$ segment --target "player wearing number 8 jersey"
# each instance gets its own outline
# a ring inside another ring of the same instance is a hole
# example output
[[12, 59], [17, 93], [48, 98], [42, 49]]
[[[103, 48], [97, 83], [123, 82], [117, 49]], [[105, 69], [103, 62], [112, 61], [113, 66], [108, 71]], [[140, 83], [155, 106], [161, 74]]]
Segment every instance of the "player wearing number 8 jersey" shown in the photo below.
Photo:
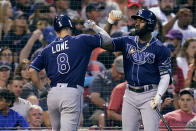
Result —
[[43, 86], [38, 77], [38, 72], [45, 68], [47, 75], [51, 81], [51, 89], [48, 94], [47, 102], [53, 131], [77, 131], [79, 125], [80, 117], [82, 111], [83, 95], [83, 87], [86, 70], [88, 65], [91, 53], [94, 48], [100, 47], [105, 48], [111, 41], [110, 37], [104, 30], [97, 26], [90, 20], [85, 23], [85, 26], [93, 29], [98, 34], [94, 35], [83, 34], [76, 36], [71, 36], [73, 28], [71, 20], [68, 16], [64, 15], [60, 15], [55, 17], [54, 24], [54, 28], [57, 34], [58, 38], [51, 43], [41, 51], [37, 57], [33, 60], [30, 66], [30, 72], [32, 80], [37, 87], [40, 91], [43, 87]]

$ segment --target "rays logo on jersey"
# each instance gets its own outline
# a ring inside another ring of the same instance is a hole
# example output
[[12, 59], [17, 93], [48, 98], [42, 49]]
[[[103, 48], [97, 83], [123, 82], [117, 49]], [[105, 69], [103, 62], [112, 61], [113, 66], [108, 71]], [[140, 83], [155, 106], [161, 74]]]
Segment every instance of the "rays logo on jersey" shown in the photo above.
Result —
[[155, 55], [151, 53], [147, 52], [139, 52], [137, 51], [132, 54], [133, 60], [134, 63], [140, 65], [147, 63], [151, 64], [154, 63]]
[[131, 45], [127, 45], [128, 55], [127, 53], [127, 58], [133, 60], [133, 63], [139, 65], [141, 65], [147, 63], [151, 64], [154, 63], [155, 55], [155, 54], [147, 52], [141, 52], [136, 50], [137, 48], [135, 46]]

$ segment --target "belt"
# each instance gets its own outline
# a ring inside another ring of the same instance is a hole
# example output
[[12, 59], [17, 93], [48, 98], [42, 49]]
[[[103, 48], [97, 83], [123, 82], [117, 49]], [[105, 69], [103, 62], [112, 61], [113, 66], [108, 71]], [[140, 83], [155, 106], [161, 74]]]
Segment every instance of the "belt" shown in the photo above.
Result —
[[77, 85], [68, 83], [57, 83], [57, 87], [61, 87], [66, 86], [72, 88], [77, 88]]
[[67, 87], [77, 88], [77, 85], [73, 84], [70, 84], [68, 83]]
[[128, 89], [137, 93], [141, 93], [147, 91], [148, 91], [154, 88], [152, 84], [148, 85], [141, 86], [137, 87], [132, 86], [128, 84], [127, 83], [127, 87]]

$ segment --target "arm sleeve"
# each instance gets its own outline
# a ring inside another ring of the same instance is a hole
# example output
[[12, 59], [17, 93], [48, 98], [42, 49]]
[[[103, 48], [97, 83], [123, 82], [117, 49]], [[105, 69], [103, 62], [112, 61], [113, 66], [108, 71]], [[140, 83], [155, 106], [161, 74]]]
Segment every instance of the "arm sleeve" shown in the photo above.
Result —
[[170, 53], [168, 49], [166, 47], [162, 46], [163, 47], [159, 49], [161, 49], [159, 52], [158, 64], [159, 68], [160, 76], [161, 77], [160, 81], [158, 85], [158, 88], [157, 95], [163, 96], [163, 95], [167, 89], [170, 81], [171, 73], [171, 66]]
[[161, 77], [158, 87], [157, 95], [163, 96], [163, 95], [166, 91], [168, 87], [170, 79], [170, 75], [168, 74], [164, 74], [166, 75], [161, 75]]
[[114, 46], [113, 48], [113, 46], [112, 39], [108, 33], [103, 29], [96, 25], [92, 28], [97, 34], [100, 34], [102, 38], [102, 42], [103, 40], [101, 47], [104, 49], [111, 51], [113, 51]]

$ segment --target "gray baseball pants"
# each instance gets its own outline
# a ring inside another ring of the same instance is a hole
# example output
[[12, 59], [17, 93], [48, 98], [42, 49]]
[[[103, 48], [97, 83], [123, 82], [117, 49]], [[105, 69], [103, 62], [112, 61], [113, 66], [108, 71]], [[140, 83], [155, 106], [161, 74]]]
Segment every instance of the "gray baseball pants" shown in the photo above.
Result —
[[47, 102], [48, 106], [48, 110], [50, 115], [50, 119], [52, 127], [52, 131], [77, 131], [79, 127], [80, 121], [80, 117], [82, 112], [83, 96], [83, 89], [81, 86], [77, 86], [77, 88], [67, 87], [67, 84], [58, 84], [57, 87], [51, 88], [51, 89], [48, 94]]
[[138, 93], [131, 91], [128, 89], [126, 89], [124, 96], [122, 111], [122, 125], [123, 131], [138, 131], [139, 129], [141, 118], [144, 126], [144, 131], [158, 131], [159, 125], [159, 117], [156, 111], [152, 109], [149, 103], [150, 100], [156, 95], [157, 91], [157, 89], [153, 89], [142, 93]]

